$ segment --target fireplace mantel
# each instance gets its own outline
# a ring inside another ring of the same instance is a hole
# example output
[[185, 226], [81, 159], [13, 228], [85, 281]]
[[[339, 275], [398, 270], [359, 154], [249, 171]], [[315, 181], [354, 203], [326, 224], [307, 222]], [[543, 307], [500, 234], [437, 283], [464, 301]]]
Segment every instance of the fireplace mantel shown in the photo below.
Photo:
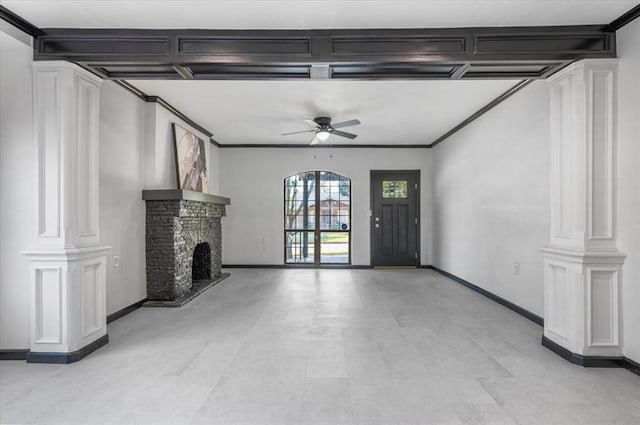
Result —
[[146, 201], [157, 200], [185, 200], [210, 203], [226, 205], [230, 205], [230, 198], [223, 197], [206, 193], [185, 190], [173, 189], [162, 189], [158, 190], [142, 190], [142, 199]]

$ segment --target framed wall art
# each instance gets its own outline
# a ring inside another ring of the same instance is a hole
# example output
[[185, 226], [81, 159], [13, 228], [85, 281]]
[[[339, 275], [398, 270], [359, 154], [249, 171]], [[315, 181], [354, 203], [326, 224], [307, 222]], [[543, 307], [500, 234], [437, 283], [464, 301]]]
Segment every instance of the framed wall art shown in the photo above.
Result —
[[202, 192], [208, 192], [208, 178], [207, 174], [205, 141], [186, 129], [176, 123], [172, 123], [173, 136], [175, 148], [176, 167], [176, 171], [178, 183], [178, 189]]

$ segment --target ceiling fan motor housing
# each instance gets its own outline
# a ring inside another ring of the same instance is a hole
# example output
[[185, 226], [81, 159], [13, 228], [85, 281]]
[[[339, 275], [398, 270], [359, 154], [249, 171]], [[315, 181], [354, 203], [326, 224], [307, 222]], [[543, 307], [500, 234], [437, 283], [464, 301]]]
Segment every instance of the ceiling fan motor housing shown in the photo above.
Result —
[[319, 126], [324, 127], [330, 127], [331, 123], [331, 118], [329, 117], [316, 117], [314, 120]]

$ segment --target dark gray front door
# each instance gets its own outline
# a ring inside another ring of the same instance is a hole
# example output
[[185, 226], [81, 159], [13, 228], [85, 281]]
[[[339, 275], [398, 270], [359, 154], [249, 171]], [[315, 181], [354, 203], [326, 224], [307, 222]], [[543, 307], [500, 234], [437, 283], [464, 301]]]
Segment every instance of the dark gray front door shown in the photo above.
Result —
[[419, 229], [418, 190], [419, 170], [376, 171], [371, 170], [371, 188], [372, 210], [371, 224], [372, 228], [372, 251], [371, 260], [373, 266], [414, 266], [419, 264], [419, 245], [418, 241]]

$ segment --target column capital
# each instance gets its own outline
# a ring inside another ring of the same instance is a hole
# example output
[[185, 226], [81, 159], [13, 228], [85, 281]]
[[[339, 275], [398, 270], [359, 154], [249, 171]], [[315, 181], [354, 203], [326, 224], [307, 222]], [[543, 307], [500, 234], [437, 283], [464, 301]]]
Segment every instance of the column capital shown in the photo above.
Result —
[[556, 246], [544, 246], [539, 249], [544, 257], [553, 258], [571, 263], [588, 264], [623, 264], [627, 255], [616, 249], [579, 249]]
[[73, 63], [65, 61], [33, 61], [32, 66], [34, 72], [63, 72], [61, 71], [71, 72], [91, 82], [98, 87], [102, 85], [103, 79], [81, 67]]
[[613, 70], [617, 68], [618, 60], [617, 58], [613, 58], [609, 59], [586, 59], [575, 62], [569, 65], [546, 79], [547, 84], [552, 85], [566, 78], [584, 73], [590, 70]]

